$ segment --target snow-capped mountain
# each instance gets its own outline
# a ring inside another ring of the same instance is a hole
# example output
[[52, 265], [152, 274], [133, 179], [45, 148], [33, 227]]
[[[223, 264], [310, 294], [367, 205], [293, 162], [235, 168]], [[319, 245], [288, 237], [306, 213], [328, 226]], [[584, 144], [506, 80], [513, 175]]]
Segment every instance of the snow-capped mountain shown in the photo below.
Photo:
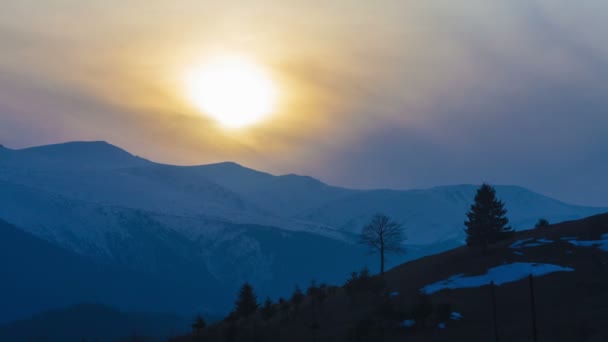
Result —
[[[340, 282], [352, 271], [367, 265], [374, 267], [362, 247], [356, 244], [356, 235], [366, 221], [376, 212], [386, 213], [405, 225], [410, 254], [394, 258], [395, 262], [462, 244], [464, 215], [475, 194], [476, 185], [445, 186], [424, 190], [353, 190], [330, 186], [312, 178], [294, 175], [276, 176], [229, 163], [185, 167], [160, 164], [140, 158], [105, 142], [73, 142], [18, 150], [0, 147], [0, 217], [30, 234], [99, 263], [156, 276], [164, 274], [184, 282], [200, 282], [203, 291], [198, 306], [210, 310], [225, 310], [238, 284], [246, 280], [252, 282], [263, 293], [279, 293], [314, 278], [323, 282]], [[553, 222], [583, 217], [608, 211], [607, 209], [573, 206], [518, 187], [497, 186], [497, 195], [507, 203], [509, 217], [515, 228], [529, 228], [541, 217]]]

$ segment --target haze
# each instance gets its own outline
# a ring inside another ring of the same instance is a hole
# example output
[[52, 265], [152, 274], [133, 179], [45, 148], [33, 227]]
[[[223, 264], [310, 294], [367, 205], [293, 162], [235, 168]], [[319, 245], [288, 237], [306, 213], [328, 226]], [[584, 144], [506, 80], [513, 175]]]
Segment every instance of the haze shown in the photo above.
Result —
[[[10, 0], [0, 3], [0, 144], [16, 148], [73, 140], [106, 140], [141, 156], [164, 163], [197, 164], [230, 160], [269, 172], [307, 174], [332, 184], [360, 188], [415, 188], [449, 184], [489, 182], [520, 185], [573, 203], [608, 206], [608, 133], [608, 46], [606, 42], [608, 1], [595, 0], [438, 1], [280, 1], [142, 1]], [[239, 132], [227, 131], [202, 114], [188, 101], [182, 81], [184, 71], [210, 56], [224, 53], [239, 54], [255, 59], [270, 71], [284, 95], [271, 118]]]

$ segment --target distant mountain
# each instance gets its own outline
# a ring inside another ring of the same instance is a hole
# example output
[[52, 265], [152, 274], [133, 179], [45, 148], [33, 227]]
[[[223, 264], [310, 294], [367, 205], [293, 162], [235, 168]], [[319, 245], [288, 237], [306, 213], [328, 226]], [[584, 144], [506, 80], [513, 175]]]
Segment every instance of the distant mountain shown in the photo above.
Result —
[[[362, 247], [310, 233], [286, 231], [271, 227], [234, 224], [169, 216], [162, 216], [124, 208], [106, 207], [88, 207], [80, 202], [65, 202], [56, 198], [46, 213], [38, 212], [38, 218], [48, 219], [60, 240], [56, 240], [49, 230], [37, 230], [42, 239], [0, 220], [0, 273], [6, 276], [0, 284], [0, 322], [25, 317], [33, 313], [84, 301], [105, 303], [125, 310], [177, 312], [185, 314], [226, 312], [231, 306], [238, 287], [244, 280], [254, 283], [260, 295], [288, 296], [296, 283], [303, 285], [315, 278], [325, 281], [339, 282], [349, 274], [352, 267], [360, 268], [371, 261]], [[13, 200], [35, 204], [31, 197], [7, 190], [6, 185], [0, 193]], [[181, 227], [190, 231], [204, 227], [210, 228], [197, 236], [174, 231], [172, 227]], [[91, 230], [77, 233], [80, 226]]]
[[[446, 186], [423, 190], [353, 190], [329, 186], [311, 177], [292, 175], [276, 176], [231, 163], [191, 166], [174, 166], [155, 163], [135, 156], [106, 142], [74, 142], [19, 150], [0, 148], [0, 217], [32, 235], [94, 262], [137, 274], [168, 280], [157, 282], [183, 297], [166, 299], [175, 306], [164, 306], [160, 309], [223, 311], [230, 307], [236, 289], [244, 281], [251, 281], [262, 296], [269, 294], [283, 295], [297, 283], [302, 284], [314, 278], [321, 282], [341, 282], [353, 271], [366, 265], [375, 270], [376, 262], [356, 243], [357, 233], [374, 212], [383, 212], [403, 223], [406, 228], [408, 255], [391, 258], [391, 264], [445, 250], [462, 244], [464, 214], [472, 201], [477, 185]], [[604, 209], [570, 205], [519, 187], [497, 186], [497, 195], [506, 202], [509, 217], [516, 229], [530, 228], [540, 217], [555, 222], [583, 217], [608, 211]], [[191, 292], [196, 286], [201, 289], [195, 296]], [[36, 251], [25, 245], [22, 251]]]
[[116, 168], [139, 166], [150, 164], [151, 162], [133, 155], [117, 147], [102, 141], [95, 141], [93, 142], [72, 142], [41, 146], [17, 150], [12, 150], [5, 147], [2, 152], [3, 161], [15, 164], [29, 165], [35, 167], [44, 167], [64, 170], [69, 169]]
[[[117, 263], [103, 264], [54, 244], [31, 235], [12, 225], [0, 220], [0, 273], [2, 277], [0, 284], [0, 323], [29, 316], [34, 313], [80, 302], [99, 302], [122, 308], [136, 308], [142, 311], [195, 312], [198, 304], [201, 313], [203, 300], [210, 300], [203, 293], [212, 293], [221, 298], [221, 293], [217, 286], [198, 277], [196, 281], [186, 277], [183, 272], [169, 272], [163, 275], [158, 275], [150, 272], [134, 271], [121, 266]], [[217, 306], [229, 298], [225, 297], [215, 302]], [[178, 282], [180, 291], [174, 291]]]
[[48, 311], [28, 318], [5, 325], [0, 325], [0, 341], [35, 341], [58, 342], [74, 342], [91, 341], [106, 342], [131, 341], [133, 337], [146, 338], [146, 341], [164, 341], [171, 336], [189, 331], [191, 320], [172, 315], [127, 313], [112, 308], [104, 305], [94, 304], [80, 304], [63, 309]]
[[[478, 185], [457, 185], [455, 186], [444, 186], [423, 190], [396, 191], [392, 190], [377, 190], [358, 192], [331, 202], [323, 206], [301, 213], [297, 217], [302, 219], [316, 222], [330, 226], [342, 231], [357, 233], [372, 214], [382, 212], [405, 224], [409, 244], [425, 245], [453, 240], [460, 244], [464, 242], [464, 233], [463, 229], [466, 213], [473, 201]], [[497, 196], [505, 202], [511, 224], [517, 229], [531, 228], [541, 218], [545, 218], [552, 222], [558, 222], [585, 217], [600, 213], [608, 212], [607, 208], [598, 208], [570, 205], [517, 186], [496, 186]]]
[[276, 176], [244, 167], [234, 163], [221, 163], [192, 167], [196, 173], [233, 192], [273, 214], [288, 217], [295, 216], [303, 211], [310, 210], [347, 196], [359, 192], [342, 188], [329, 186], [311, 177], [295, 175]]

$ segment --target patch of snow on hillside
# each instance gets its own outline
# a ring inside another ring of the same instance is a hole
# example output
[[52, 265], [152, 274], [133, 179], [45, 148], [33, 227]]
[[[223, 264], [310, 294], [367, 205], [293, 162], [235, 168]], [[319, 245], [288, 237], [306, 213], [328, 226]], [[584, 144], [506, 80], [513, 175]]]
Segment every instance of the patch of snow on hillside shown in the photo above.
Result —
[[463, 317], [461, 313], [457, 312], [452, 312], [450, 316], [450, 319], [453, 320], [461, 320]]
[[608, 234], [603, 234], [600, 240], [579, 241], [575, 239], [571, 239], [567, 240], [566, 241], [571, 244], [578, 247], [596, 247], [603, 251], [608, 252]]
[[536, 247], [545, 245], [553, 243], [553, 242], [554, 241], [543, 238], [539, 239], [532, 238], [528, 238], [528, 239], [519, 240], [515, 242], [509, 246], [511, 249], [518, 249], [523, 248]]
[[474, 276], [465, 276], [461, 274], [456, 275], [444, 280], [423, 287], [420, 291], [426, 294], [432, 294], [445, 289], [472, 288], [487, 285], [492, 281], [497, 285], [518, 281], [526, 277], [531, 274], [535, 276], [541, 276], [556, 272], [570, 272], [575, 270], [572, 268], [549, 264], [525, 263], [518, 262], [499, 266], [489, 269], [486, 274]]
[[401, 325], [406, 328], [410, 328], [414, 326], [415, 326], [415, 320], [409, 319], [405, 320], [404, 320]]

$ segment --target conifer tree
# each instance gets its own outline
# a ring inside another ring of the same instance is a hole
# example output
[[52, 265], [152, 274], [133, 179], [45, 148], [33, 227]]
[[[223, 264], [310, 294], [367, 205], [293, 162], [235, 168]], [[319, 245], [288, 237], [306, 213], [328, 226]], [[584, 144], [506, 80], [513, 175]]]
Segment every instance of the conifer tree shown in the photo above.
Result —
[[495, 189], [489, 185], [484, 183], [478, 190], [473, 203], [467, 215], [468, 220], [465, 222], [467, 238], [467, 245], [472, 246], [479, 246], [486, 250], [489, 245], [512, 235], [512, 228], [508, 225], [509, 221], [506, 215], [506, 210], [503, 202], [497, 199]]
[[294, 292], [292, 295], [291, 300], [293, 304], [297, 307], [303, 300], [305, 296], [299, 286], [296, 285]]
[[261, 309], [261, 311], [263, 318], [267, 320], [268, 319], [272, 318], [276, 312], [276, 309], [270, 298], [267, 298], [263, 305]]
[[241, 288], [239, 292], [238, 298], [235, 304], [235, 313], [237, 317], [247, 317], [256, 312], [258, 308], [257, 298], [254, 292], [253, 288], [249, 283], [245, 283]]

